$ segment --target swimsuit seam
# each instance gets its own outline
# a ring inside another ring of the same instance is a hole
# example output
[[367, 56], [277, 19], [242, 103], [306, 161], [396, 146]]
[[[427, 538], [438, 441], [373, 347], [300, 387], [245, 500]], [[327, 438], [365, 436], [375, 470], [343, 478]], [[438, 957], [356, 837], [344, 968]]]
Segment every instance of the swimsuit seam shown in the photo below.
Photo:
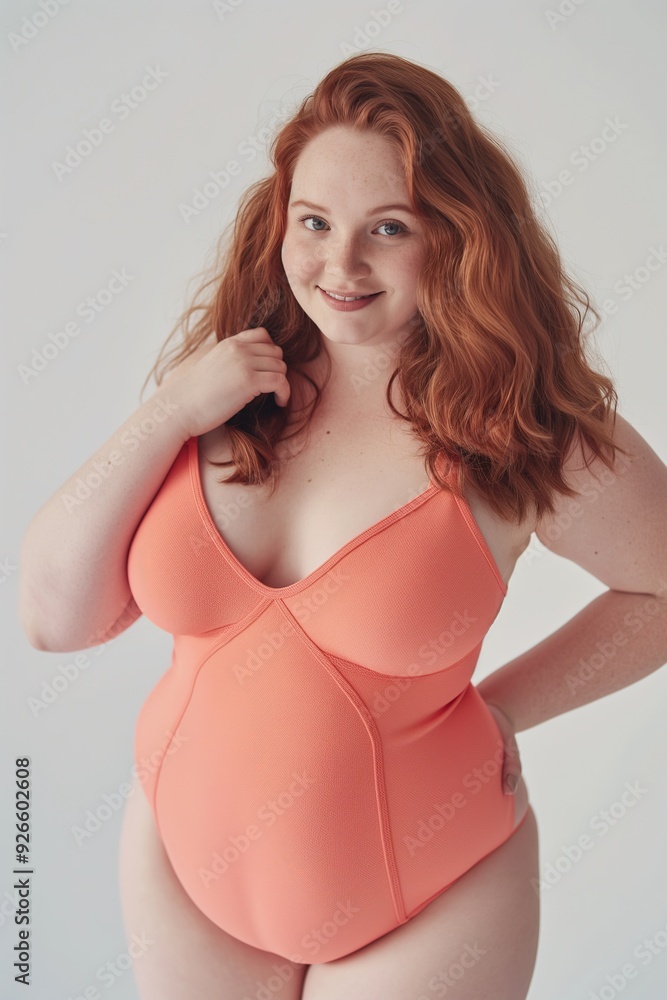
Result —
[[[406, 917], [406, 921], [411, 919], [415, 916], [431, 902], [437, 898], [477, 865], [509, 840], [512, 835], [520, 828], [526, 819], [529, 811], [527, 808], [523, 816], [515, 826], [513, 816], [513, 809], [510, 811], [511, 823], [510, 829], [497, 844], [484, 854], [479, 857], [472, 865], [444, 886], [435, 892], [432, 896], [418, 904]], [[513, 800], [513, 796], [508, 795], [507, 798]]]
[[388, 679], [413, 680], [425, 680], [442, 675], [449, 671], [454, 669], [462, 664], [463, 662], [476, 654], [479, 655], [484, 638], [475, 647], [464, 654], [457, 660], [453, 663], [436, 671], [433, 671], [427, 674], [413, 674], [409, 675], [387, 674], [368, 668], [363, 665], [329, 652], [325, 650], [321, 650], [323, 654], [335, 661], [338, 660], [357, 669], [368, 673], [374, 676]]
[[374, 765], [373, 770], [376, 792], [376, 802], [385, 867], [397, 920], [402, 924], [406, 919], [406, 909], [401, 887], [395, 849], [391, 832], [389, 812], [386, 789], [382, 740], [367, 705], [348, 679], [342, 675], [336, 666], [308, 635], [283, 601], [276, 599], [275, 604], [295, 629], [295, 633], [311, 650], [312, 654], [318, 659], [354, 707], [365, 727], [371, 741]]
[[[239, 622], [231, 635], [227, 631], [222, 639], [218, 638], [209, 645], [202, 654], [199, 662], [192, 672], [191, 679], [188, 689], [180, 708], [175, 717], [176, 721], [171, 724], [170, 744], [182, 721], [193, 695], [198, 674], [213, 653], [224, 646], [233, 638], [254, 622], [266, 609], [271, 601], [260, 602]], [[158, 816], [157, 798], [160, 779], [163, 771], [163, 765], [167, 755], [166, 749], [159, 763], [156, 771], [153, 796], [153, 809], [158, 829], [162, 837]]]

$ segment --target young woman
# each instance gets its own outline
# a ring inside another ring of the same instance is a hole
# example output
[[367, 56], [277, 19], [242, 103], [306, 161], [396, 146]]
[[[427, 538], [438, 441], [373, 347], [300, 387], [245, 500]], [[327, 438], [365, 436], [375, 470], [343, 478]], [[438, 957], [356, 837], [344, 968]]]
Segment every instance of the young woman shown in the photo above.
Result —
[[[200, 303], [186, 312], [183, 344], [157, 378], [158, 390], [72, 479], [102, 462], [109, 473], [81, 512], [76, 543], [63, 532], [55, 500], [36, 520], [23, 547], [24, 628], [41, 649], [84, 648], [117, 634], [143, 614], [175, 637], [172, 662], [139, 711], [135, 742], [137, 780], [125, 812], [119, 869], [126, 928], [151, 942], [133, 968], [142, 1000], [279, 996], [284, 1000], [401, 1000], [455, 993], [459, 999], [521, 1000], [527, 994], [536, 958], [539, 924], [537, 823], [521, 773], [515, 734], [637, 680], [667, 660], [667, 630], [658, 614], [631, 646], [618, 647], [613, 676], [603, 672], [570, 691], [564, 678], [627, 613], [658, 597], [666, 572], [664, 552], [667, 469], [636, 431], [616, 414], [616, 389], [585, 358], [583, 330], [589, 298], [563, 272], [557, 249], [536, 218], [519, 171], [507, 153], [472, 117], [454, 86], [424, 67], [392, 55], [366, 52], [334, 67], [277, 135], [271, 148], [274, 172], [245, 193], [230, 240]], [[485, 635], [501, 609], [513, 568], [533, 533], [552, 550], [588, 569], [610, 588], [558, 632], [476, 685], [471, 681]], [[42, 563], [48, 530], [67, 549], [57, 580]], [[142, 427], [140, 447], [129, 448], [127, 430]], [[579, 512], [564, 529], [561, 515], [575, 503]]]

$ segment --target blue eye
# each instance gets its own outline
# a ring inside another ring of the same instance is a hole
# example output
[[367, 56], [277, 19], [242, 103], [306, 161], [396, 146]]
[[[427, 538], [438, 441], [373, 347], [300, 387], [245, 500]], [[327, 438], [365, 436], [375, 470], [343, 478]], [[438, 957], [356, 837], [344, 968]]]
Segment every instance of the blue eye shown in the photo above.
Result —
[[[379, 225], [378, 228], [382, 228], [386, 226], [391, 226], [398, 227], [399, 232], [386, 234], [390, 237], [394, 237], [408, 232], [407, 227], [400, 223], [394, 220], [387, 220]], [[318, 222], [325, 222], [320, 217], [313, 215], [300, 216], [298, 221], [304, 223], [310, 220], [314, 220]], [[323, 229], [310, 229], [311, 232], [323, 232]]]
[[[389, 220], [389, 221], [382, 223], [379, 228], [386, 226], [397, 226], [401, 232], [407, 232], [406, 227], [399, 223], [395, 221]], [[399, 233], [395, 233], [394, 235], [399, 235]], [[393, 234], [386, 234], [391, 235]]]
[[[307, 216], [309, 215], [298, 218], [300, 222], [305, 222], [305, 221], [314, 219], [318, 221], [323, 222], [323, 220], [316, 216], [311, 216], [313, 215]], [[316, 231], [322, 231], [320, 230], [313, 230]]]

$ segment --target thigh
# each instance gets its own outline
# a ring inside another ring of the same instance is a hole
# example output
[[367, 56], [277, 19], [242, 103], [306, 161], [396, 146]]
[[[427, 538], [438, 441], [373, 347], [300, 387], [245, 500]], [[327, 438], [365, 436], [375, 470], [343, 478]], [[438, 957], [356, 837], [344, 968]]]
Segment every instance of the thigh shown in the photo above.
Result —
[[291, 962], [278, 955], [255, 948], [229, 935], [209, 920], [195, 905], [178, 881], [159, 838], [152, 813], [139, 781], [135, 779], [133, 790], [126, 803], [120, 840], [119, 873], [122, 911], [128, 943], [140, 938], [144, 945], [138, 945], [133, 971], [140, 1000], [235, 1000], [277, 994], [283, 1000], [299, 1000], [307, 965]]
[[525, 1000], [535, 965], [539, 932], [538, 855], [538, 828], [532, 808], [529, 804], [521, 822], [507, 841], [472, 868], [408, 922], [348, 956], [326, 963], [308, 966], [301, 1000], [406, 1000], [434, 1000], [440, 996], [460, 1000]]

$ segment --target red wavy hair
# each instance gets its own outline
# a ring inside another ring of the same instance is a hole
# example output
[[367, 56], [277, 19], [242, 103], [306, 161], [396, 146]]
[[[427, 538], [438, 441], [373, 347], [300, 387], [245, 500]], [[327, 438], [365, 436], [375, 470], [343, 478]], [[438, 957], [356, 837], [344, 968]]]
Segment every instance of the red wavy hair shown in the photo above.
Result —
[[[413, 334], [403, 343], [387, 387], [387, 403], [398, 417], [409, 421], [422, 442], [430, 478], [448, 489], [434, 464], [439, 451], [460, 458], [453, 484], [458, 491], [466, 478], [500, 517], [522, 521], [532, 505], [536, 516], [553, 512], [553, 492], [576, 495], [561, 473], [570, 446], [578, 439], [610, 468], [616, 450], [626, 453], [612, 438], [618, 397], [611, 379], [588, 364], [583, 326], [588, 312], [601, 321], [586, 292], [565, 273], [556, 243], [535, 214], [520, 169], [500, 142], [474, 119], [463, 97], [448, 80], [415, 62], [384, 52], [366, 52], [349, 57], [330, 71], [271, 140], [268, 153], [274, 169], [270, 176], [252, 184], [242, 196], [235, 220], [221, 234], [213, 270], [171, 332], [143, 386], [154, 373], [157, 383], [214, 332], [217, 340], [262, 325], [282, 348], [289, 376], [301, 375], [313, 385], [316, 393], [295, 433], [305, 427], [321, 398], [320, 388], [298, 366], [319, 356], [322, 334], [293, 297], [280, 257], [294, 166], [306, 144], [328, 127], [341, 126], [381, 135], [394, 143], [400, 155], [413, 208], [425, 221], [426, 261], [416, 292], [420, 320]], [[270, 393], [256, 397], [227, 422], [232, 454], [233, 473], [225, 482], [275, 483], [274, 445], [282, 437], [289, 416]], [[182, 326], [184, 333], [180, 349], [160, 368], [166, 344]], [[389, 396], [394, 378], [399, 378], [407, 413], [399, 413]], [[202, 314], [190, 330], [190, 320], [196, 311]]]

